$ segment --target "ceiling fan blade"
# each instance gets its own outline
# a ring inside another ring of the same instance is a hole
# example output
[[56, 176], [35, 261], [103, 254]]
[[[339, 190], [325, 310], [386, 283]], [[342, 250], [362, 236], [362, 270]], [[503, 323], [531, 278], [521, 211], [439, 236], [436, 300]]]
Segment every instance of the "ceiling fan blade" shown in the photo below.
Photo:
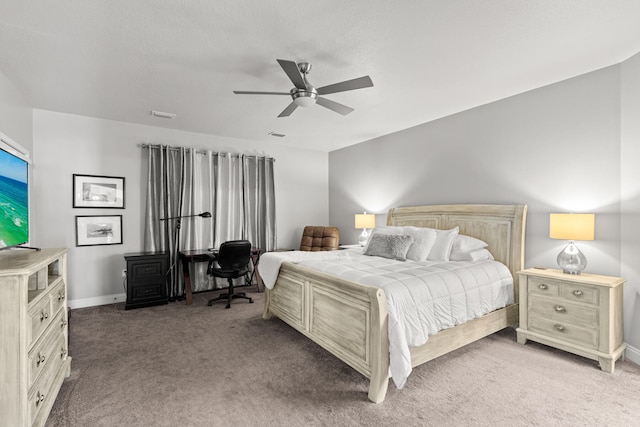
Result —
[[236, 94], [250, 94], [269, 95], [290, 95], [290, 93], [288, 92], [268, 92], [248, 91], [235, 91], [234, 89], [233, 93]]
[[278, 116], [279, 117], [287, 117], [294, 111], [295, 111], [298, 106], [296, 103], [292, 102], [289, 106], [284, 109]]
[[281, 66], [285, 72], [296, 88], [306, 90], [307, 87], [301, 74], [297, 64], [295, 62], [286, 60], [276, 59]]
[[317, 97], [316, 99], [316, 103], [324, 107], [343, 115], [346, 115], [355, 110], [344, 105], [328, 99], [327, 98]]
[[369, 76], [365, 76], [358, 78], [317, 88], [318, 95], [323, 95], [352, 90], [364, 88], [373, 86], [373, 82]]

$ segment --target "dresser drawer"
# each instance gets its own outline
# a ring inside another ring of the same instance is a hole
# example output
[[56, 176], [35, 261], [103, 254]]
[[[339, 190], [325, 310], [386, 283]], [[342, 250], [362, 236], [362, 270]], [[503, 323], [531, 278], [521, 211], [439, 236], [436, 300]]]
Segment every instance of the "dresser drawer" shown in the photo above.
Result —
[[[49, 362], [45, 364], [43, 371], [38, 377], [33, 385], [30, 389], [27, 398], [30, 423], [33, 424], [43, 409], [51, 407], [56, 398], [57, 391], [54, 387], [57, 380], [60, 384], [63, 378], [58, 375], [63, 363], [63, 357], [60, 357], [60, 353], [54, 352]], [[46, 413], [42, 415], [47, 416]]]
[[568, 323], [545, 318], [534, 315], [529, 317], [528, 327], [531, 331], [536, 332], [565, 341], [596, 350], [598, 349], [598, 331], [595, 329], [585, 328]]
[[599, 324], [598, 311], [596, 307], [583, 306], [578, 304], [572, 303], [561, 298], [556, 298], [550, 299], [533, 295], [528, 299], [530, 316], [535, 316], [536, 313], [543, 317], [580, 326], [597, 329]]
[[47, 296], [43, 298], [29, 310], [29, 333], [28, 348], [37, 340], [40, 335], [49, 325], [52, 319], [51, 301], [49, 297]]
[[54, 286], [50, 293], [51, 307], [51, 311], [54, 315], [61, 308], [65, 305], [66, 297], [64, 282], [61, 278], [58, 283]]
[[47, 369], [48, 365], [54, 363], [55, 358], [60, 358], [61, 350], [65, 348], [65, 357], [66, 355], [66, 340], [64, 332], [66, 330], [57, 326], [64, 322], [66, 326], [65, 315], [65, 311], [61, 310], [53, 320], [51, 326], [28, 354], [29, 367], [28, 372], [28, 387], [30, 388], [43, 372]]

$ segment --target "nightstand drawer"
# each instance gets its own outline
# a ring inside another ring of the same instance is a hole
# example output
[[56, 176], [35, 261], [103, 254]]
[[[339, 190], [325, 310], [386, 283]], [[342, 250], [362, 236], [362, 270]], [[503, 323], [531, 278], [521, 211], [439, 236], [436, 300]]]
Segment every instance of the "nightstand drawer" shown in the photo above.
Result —
[[535, 277], [530, 277], [529, 280], [528, 293], [534, 295], [541, 295], [552, 296], [554, 297], [559, 295], [559, 283], [553, 280]]
[[587, 307], [568, 302], [560, 298], [550, 299], [532, 295], [529, 299], [529, 304], [530, 316], [535, 317], [536, 313], [543, 317], [580, 326], [591, 327], [597, 329], [599, 323], [597, 307]]
[[593, 349], [598, 349], [598, 331], [594, 329], [583, 328], [569, 323], [544, 318], [536, 316], [529, 317], [529, 330], [536, 332], [565, 341], [570, 342]]
[[564, 283], [561, 287], [560, 292], [560, 296], [568, 300], [593, 305], [597, 305], [599, 300], [599, 294], [597, 288], [584, 285], [580, 285], [571, 283]]

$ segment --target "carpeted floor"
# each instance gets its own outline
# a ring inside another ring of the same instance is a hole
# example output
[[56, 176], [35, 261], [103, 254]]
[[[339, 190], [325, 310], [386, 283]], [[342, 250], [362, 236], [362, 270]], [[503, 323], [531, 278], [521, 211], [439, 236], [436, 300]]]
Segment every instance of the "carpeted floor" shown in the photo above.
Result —
[[533, 343], [517, 345], [514, 330], [507, 329], [414, 369], [404, 390], [397, 390], [391, 381], [386, 400], [377, 406], [367, 400], [368, 381], [355, 371], [277, 319], [266, 321], [261, 318], [263, 294], [254, 292], [255, 304], [237, 299], [228, 311], [222, 303], [207, 308], [206, 301], [213, 293], [195, 294], [192, 307], [180, 302], [162, 306], [125, 311], [123, 303], [73, 310], [70, 315], [70, 354], [73, 358], [71, 376], [65, 380], [46, 426], [351, 426], [515, 426], [526, 425], [549, 426], [640, 426], [640, 367], [630, 362], [619, 362], [613, 375], [598, 370], [596, 362]]

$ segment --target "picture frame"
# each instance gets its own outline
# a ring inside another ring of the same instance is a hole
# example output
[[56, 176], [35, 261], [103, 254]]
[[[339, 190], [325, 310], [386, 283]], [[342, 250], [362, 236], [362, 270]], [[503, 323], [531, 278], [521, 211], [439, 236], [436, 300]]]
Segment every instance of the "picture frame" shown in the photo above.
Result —
[[120, 177], [92, 175], [73, 174], [73, 208], [107, 208], [124, 209], [125, 205], [125, 177]]
[[76, 246], [118, 245], [123, 243], [122, 234], [122, 215], [86, 215], [84, 216], [76, 216]]

